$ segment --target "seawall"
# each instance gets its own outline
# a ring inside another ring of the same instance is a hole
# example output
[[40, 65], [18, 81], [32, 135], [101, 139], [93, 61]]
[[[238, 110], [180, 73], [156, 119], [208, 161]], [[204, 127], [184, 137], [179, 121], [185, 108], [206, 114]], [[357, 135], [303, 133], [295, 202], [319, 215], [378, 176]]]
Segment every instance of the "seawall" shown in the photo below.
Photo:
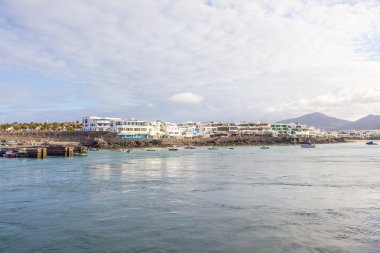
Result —
[[[103, 132], [66, 131], [60, 132], [0, 132], [0, 139], [2, 140], [26, 142], [33, 143], [31, 142], [39, 143], [43, 142], [52, 143], [70, 143], [92, 147], [110, 149], [123, 148], [146, 147], [165, 147], [173, 145], [186, 145], [207, 146], [211, 145], [224, 146], [253, 145], [293, 145], [302, 143], [308, 140], [303, 138], [277, 137], [238, 136], [236, 137], [221, 137], [199, 138], [190, 138], [176, 139], [166, 138], [157, 140], [153, 139], [136, 139], [132, 140], [124, 139], [117, 139], [115, 133]], [[344, 138], [316, 138], [309, 141], [319, 144], [326, 143], [332, 143], [345, 142]]]

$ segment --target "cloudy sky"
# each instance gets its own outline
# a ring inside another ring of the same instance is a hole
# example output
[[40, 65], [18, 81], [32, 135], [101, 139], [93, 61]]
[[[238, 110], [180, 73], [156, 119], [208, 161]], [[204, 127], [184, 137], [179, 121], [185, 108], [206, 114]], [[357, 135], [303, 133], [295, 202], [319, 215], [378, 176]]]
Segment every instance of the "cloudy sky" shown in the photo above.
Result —
[[80, 119], [84, 115], [119, 116], [176, 121], [193, 120], [259, 120], [274, 121], [316, 111], [347, 119], [355, 119], [370, 113], [380, 114], [380, 2], [375, 0], [150, 0], [16, 0], [0, 0], [0, 122], [21, 121], [56, 121]]

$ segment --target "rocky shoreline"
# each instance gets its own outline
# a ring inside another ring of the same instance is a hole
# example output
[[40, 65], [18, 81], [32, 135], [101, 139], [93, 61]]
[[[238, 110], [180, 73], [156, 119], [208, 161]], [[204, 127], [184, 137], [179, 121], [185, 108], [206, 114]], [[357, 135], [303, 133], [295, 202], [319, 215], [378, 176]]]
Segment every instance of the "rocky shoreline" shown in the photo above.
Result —
[[64, 132], [0, 132], [0, 139], [3, 140], [18, 142], [39, 143], [70, 143], [73, 145], [81, 145], [93, 148], [109, 149], [128, 148], [161, 147], [166, 147], [174, 145], [182, 146], [183, 145], [206, 146], [214, 145], [219, 146], [245, 146], [250, 145], [254, 146], [267, 145], [295, 145], [309, 141], [317, 144], [346, 142], [346, 140], [342, 138], [318, 138], [312, 139], [281, 137], [268, 137], [246, 136], [198, 138], [170, 139], [171, 138], [157, 139], [120, 139], [116, 138], [116, 134], [107, 132], [94, 132], [72, 131], [66, 131]]

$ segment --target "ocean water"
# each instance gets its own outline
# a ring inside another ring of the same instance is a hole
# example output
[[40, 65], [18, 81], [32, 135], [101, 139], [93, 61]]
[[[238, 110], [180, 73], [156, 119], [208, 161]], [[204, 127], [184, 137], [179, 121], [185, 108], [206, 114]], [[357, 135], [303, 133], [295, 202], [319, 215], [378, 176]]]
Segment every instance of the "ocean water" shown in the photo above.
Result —
[[171, 152], [164, 149], [153, 152], [133, 150], [131, 154], [108, 151], [90, 152], [89, 157], [35, 159], [0, 159], [0, 252], [269, 252], [380, 252], [380, 146], [367, 146], [363, 143], [318, 145], [316, 149], [302, 149], [297, 146], [281, 146], [263, 150], [258, 147], [236, 147], [232, 151], [226, 147], [212, 152], [204, 148]]

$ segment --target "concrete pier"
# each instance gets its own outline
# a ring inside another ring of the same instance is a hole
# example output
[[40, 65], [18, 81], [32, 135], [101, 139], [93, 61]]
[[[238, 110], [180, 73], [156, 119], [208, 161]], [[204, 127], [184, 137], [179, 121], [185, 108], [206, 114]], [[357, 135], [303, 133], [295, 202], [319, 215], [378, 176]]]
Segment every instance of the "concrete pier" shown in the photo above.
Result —
[[66, 157], [70, 157], [74, 156], [74, 147], [55, 146], [49, 146], [51, 147], [47, 147], [47, 156], [55, 156]]
[[27, 148], [25, 149], [26, 153], [25, 157], [32, 158], [42, 159], [46, 159], [47, 157], [47, 148]]
[[76, 154], [80, 153], [87, 152], [87, 148], [82, 146], [72, 147], [74, 146], [51, 146], [43, 147], [39, 146], [37, 147], [4, 147], [3, 150], [8, 151], [12, 151], [16, 153], [17, 153], [17, 157], [21, 158], [24, 157], [29, 158], [44, 159], [48, 157], [72, 157]]

